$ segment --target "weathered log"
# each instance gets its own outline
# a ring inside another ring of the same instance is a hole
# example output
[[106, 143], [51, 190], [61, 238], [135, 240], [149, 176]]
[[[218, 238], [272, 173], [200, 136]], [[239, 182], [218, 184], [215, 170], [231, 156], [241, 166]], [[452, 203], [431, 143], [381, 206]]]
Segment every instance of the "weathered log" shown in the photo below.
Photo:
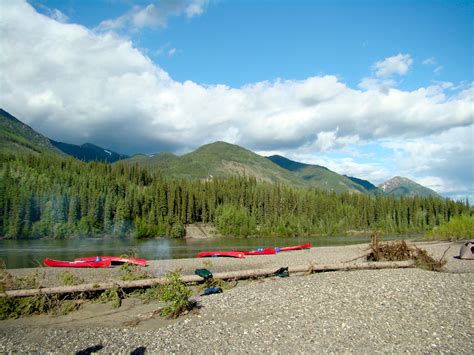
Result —
[[[93, 283], [69, 286], [52, 287], [46, 288], [4, 291], [6, 293], [0, 293], [0, 297], [25, 297], [41, 295], [61, 294], [107, 290], [115, 287], [119, 287], [123, 289], [130, 288], [137, 288], [150, 287], [159, 284], [164, 284], [167, 282], [166, 278], [154, 278], [148, 279], [129, 281], [114, 281], [99, 283]], [[362, 270], [375, 269], [380, 269], [403, 268], [413, 267], [415, 263], [412, 259], [407, 261], [388, 262], [341, 263], [317, 265], [302, 265], [289, 267], [289, 274], [300, 273], [310, 273], [330, 271]], [[218, 273], [214, 274], [214, 279], [226, 280], [230, 280], [246, 279], [260, 277], [269, 277], [274, 275], [276, 270], [275, 268], [244, 270]], [[182, 281], [187, 284], [196, 283], [203, 281], [202, 277], [195, 275], [186, 275], [181, 277]]]

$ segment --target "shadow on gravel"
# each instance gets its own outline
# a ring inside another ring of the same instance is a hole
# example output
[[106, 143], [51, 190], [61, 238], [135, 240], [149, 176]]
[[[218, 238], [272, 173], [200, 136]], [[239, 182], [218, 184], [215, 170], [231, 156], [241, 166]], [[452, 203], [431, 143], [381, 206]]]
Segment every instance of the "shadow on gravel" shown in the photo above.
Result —
[[83, 350], [81, 350], [75, 353], [75, 355], [89, 355], [98, 351], [102, 349], [103, 349], [104, 346], [102, 344], [98, 344], [87, 348]]
[[140, 346], [142, 347], [139, 347], [134, 350], [129, 354], [131, 355], [144, 355], [146, 352], [146, 347]]

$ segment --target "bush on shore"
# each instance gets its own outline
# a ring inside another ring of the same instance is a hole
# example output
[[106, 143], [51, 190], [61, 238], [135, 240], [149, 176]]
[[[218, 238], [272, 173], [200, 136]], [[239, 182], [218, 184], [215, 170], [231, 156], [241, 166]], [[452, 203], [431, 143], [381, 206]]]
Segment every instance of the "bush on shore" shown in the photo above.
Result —
[[436, 227], [432, 230], [426, 234], [427, 239], [449, 240], [470, 239], [474, 238], [474, 216], [470, 215], [462, 215], [460, 216], [454, 217], [448, 222]]

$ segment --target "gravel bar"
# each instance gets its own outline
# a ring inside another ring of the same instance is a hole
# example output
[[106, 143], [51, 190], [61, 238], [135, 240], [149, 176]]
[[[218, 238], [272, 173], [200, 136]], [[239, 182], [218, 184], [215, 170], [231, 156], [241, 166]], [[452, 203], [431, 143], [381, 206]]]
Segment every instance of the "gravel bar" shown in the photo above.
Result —
[[[449, 245], [447, 272], [431, 272], [418, 269], [370, 270], [365, 271], [335, 272], [267, 279], [241, 283], [236, 287], [220, 294], [196, 297], [202, 306], [197, 314], [190, 314], [160, 326], [137, 327], [123, 326], [64, 326], [56, 324], [45, 326], [34, 318], [0, 322], [0, 352], [45, 352], [59, 354], [81, 352], [120, 353], [289, 353], [302, 352], [319, 353], [338, 352], [369, 353], [380, 352], [471, 353], [474, 348], [474, 322], [473, 315], [474, 275], [473, 271], [474, 261], [460, 260], [452, 258], [459, 252], [458, 244], [437, 243], [424, 245], [434, 255], [442, 255]], [[331, 248], [313, 248], [310, 253], [321, 253], [319, 262], [327, 256], [329, 262], [357, 255], [363, 246]], [[308, 254], [294, 252], [300, 264]]]

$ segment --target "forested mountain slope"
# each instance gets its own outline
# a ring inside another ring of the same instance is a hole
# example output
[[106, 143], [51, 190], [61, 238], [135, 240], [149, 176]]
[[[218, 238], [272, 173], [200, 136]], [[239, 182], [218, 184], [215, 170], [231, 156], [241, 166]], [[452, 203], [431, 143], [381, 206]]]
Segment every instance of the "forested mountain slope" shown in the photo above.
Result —
[[98, 146], [90, 143], [86, 143], [81, 145], [77, 145], [50, 140], [53, 145], [64, 153], [74, 157], [80, 160], [87, 161], [98, 161], [111, 163], [130, 157], [127, 155], [121, 154]]
[[253, 152], [242, 147], [224, 142], [217, 142], [205, 145], [192, 152], [179, 157], [174, 155], [161, 153], [149, 157], [144, 155], [135, 156], [122, 162], [129, 164], [137, 163], [143, 166], [149, 167], [152, 171], [159, 171], [163, 176], [173, 178], [200, 179], [210, 179], [218, 177], [226, 177], [239, 176], [254, 177], [257, 181], [274, 183], [277, 182], [294, 186], [305, 186], [304, 182], [290, 172], [285, 170], [261, 156]]
[[[397, 177], [383, 184], [378, 188], [366, 180], [340, 175], [322, 166], [300, 163], [281, 156], [273, 156], [266, 158], [239, 146], [223, 142], [216, 142], [205, 145], [190, 153], [180, 156], [164, 152], [158, 153], [150, 156], [139, 154], [122, 161], [130, 165], [138, 164], [171, 179], [180, 179], [203, 180], [230, 177], [251, 177], [260, 182], [278, 183], [294, 187], [311, 187], [326, 191], [379, 194], [390, 194], [398, 197], [403, 196], [440, 196], [435, 192], [406, 178]], [[127, 158], [127, 156], [87, 143], [81, 146], [53, 141], [35, 131], [5, 111], [0, 109], [0, 153], [25, 154], [45, 154], [62, 155], [66, 154], [85, 161], [101, 161], [110, 163]]]
[[49, 139], [33, 130], [31, 127], [23, 123], [7, 112], [0, 108], [0, 152], [16, 154], [18, 153], [41, 154], [63, 155], [61, 151], [54, 147], [49, 140]]
[[347, 177], [336, 173], [323, 166], [300, 163], [278, 155], [274, 155], [266, 158], [283, 168], [292, 172], [304, 181], [307, 186], [317, 187], [321, 189], [329, 191], [342, 192], [350, 191], [366, 193], [369, 191], [363, 186], [353, 181]]
[[470, 213], [469, 206], [461, 202], [432, 197], [401, 197], [347, 193], [326, 192], [317, 189], [295, 188], [278, 184], [260, 183], [254, 178], [244, 177], [216, 178], [205, 180], [168, 180], [136, 165], [117, 164], [113, 165], [94, 162], [86, 163], [70, 158], [59, 158], [48, 155], [20, 155], [0, 154], [0, 236], [8, 238], [25, 238], [48, 237], [59, 238], [100, 235], [131, 236], [139, 238], [165, 235], [179, 237], [184, 234], [184, 225], [195, 223], [214, 223], [220, 232], [227, 235], [283, 235], [332, 235], [354, 230], [366, 230], [379, 229], [388, 233], [422, 232], [463, 213]]

